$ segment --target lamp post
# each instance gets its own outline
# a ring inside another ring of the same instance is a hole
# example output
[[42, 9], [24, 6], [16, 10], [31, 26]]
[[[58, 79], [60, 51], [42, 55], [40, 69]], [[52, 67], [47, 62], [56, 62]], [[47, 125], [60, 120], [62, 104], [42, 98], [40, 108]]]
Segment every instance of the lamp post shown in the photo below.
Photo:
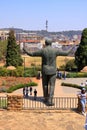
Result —
[[24, 78], [25, 76], [25, 56], [24, 58]]

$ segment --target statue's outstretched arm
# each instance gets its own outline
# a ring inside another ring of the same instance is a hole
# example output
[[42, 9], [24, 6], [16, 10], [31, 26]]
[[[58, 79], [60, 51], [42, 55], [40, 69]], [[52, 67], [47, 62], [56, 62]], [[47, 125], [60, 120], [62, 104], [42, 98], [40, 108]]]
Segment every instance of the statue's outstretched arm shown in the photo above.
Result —
[[41, 54], [42, 51], [41, 50], [34, 52], [30, 52], [28, 49], [27, 45], [25, 44], [24, 43], [23, 50], [27, 55], [32, 56], [41, 56], [42, 52]]
[[62, 50], [58, 50], [57, 52], [57, 56], [66, 56], [70, 54], [73, 50], [75, 47], [76, 46], [72, 46], [71, 48], [66, 51]]

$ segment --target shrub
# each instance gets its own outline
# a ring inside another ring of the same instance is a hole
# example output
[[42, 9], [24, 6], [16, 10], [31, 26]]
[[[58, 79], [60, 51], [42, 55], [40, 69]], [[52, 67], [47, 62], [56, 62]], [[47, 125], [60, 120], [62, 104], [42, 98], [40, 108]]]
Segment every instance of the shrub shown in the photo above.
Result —
[[67, 78], [74, 78], [79, 77], [77, 78], [83, 77], [87, 77], [87, 73], [79, 72], [72, 72], [67, 74]]
[[7, 71], [8, 71], [5, 67], [1, 67], [0, 70], [0, 76], [7, 76]]
[[0, 76], [9, 76], [22, 77], [36, 77], [38, 73], [38, 70], [40, 70], [40, 67], [36, 68], [34, 67], [30, 68], [18, 67], [14, 70], [7, 70], [6, 67], [1, 67], [0, 70]]
[[31, 67], [33, 68], [25, 68], [24, 73], [24, 77], [36, 77], [38, 72], [35, 67]]
[[37, 86], [37, 83], [34, 82], [30, 82], [26, 84], [20, 84], [13, 86], [12, 86], [6, 91], [9, 93], [13, 92], [15, 90], [22, 88], [26, 86]]
[[[66, 83], [63, 82], [61, 85], [64, 86], [71, 87], [75, 88], [82, 89], [82, 87], [76, 84]], [[85, 85], [85, 87], [87, 91], [87, 87]]]
[[60, 72], [61, 71], [64, 71], [65, 69], [65, 65], [63, 65], [59, 67]]
[[0, 87], [0, 92], [6, 92], [8, 90], [4, 87]]
[[65, 70], [68, 71], [76, 71], [77, 70], [77, 66], [75, 64], [75, 60], [73, 59], [71, 60], [70, 60], [66, 63]]
[[13, 76], [19, 77], [23, 77], [24, 75], [24, 67], [16, 67], [18, 68], [14, 71], [15, 73], [15, 75]]

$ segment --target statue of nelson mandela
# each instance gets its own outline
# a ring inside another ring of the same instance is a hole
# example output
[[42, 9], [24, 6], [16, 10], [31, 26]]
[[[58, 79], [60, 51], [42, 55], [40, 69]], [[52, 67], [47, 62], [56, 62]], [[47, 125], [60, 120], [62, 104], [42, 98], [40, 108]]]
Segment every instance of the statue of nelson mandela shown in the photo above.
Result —
[[42, 84], [43, 90], [44, 102], [47, 104], [45, 105], [52, 106], [54, 105], [53, 99], [55, 87], [56, 75], [56, 69], [57, 71], [56, 66], [56, 57], [59, 56], [65, 56], [69, 54], [72, 49], [71, 47], [68, 51], [59, 50], [55, 48], [52, 48], [51, 43], [52, 45], [52, 40], [48, 38], [45, 40], [45, 47], [35, 52], [29, 52], [26, 48], [25, 44], [23, 49], [24, 51], [24, 52], [28, 54], [28, 55], [33, 57], [35, 56], [42, 57]]

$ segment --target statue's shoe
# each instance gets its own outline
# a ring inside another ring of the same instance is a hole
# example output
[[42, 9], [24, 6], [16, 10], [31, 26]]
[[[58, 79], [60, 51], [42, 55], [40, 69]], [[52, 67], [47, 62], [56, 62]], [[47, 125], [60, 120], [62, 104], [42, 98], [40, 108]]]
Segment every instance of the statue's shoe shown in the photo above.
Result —
[[49, 101], [46, 99], [44, 99], [43, 102], [46, 103]]
[[50, 106], [54, 106], [55, 104], [51, 102], [47, 102], [47, 104], [45, 105]]

